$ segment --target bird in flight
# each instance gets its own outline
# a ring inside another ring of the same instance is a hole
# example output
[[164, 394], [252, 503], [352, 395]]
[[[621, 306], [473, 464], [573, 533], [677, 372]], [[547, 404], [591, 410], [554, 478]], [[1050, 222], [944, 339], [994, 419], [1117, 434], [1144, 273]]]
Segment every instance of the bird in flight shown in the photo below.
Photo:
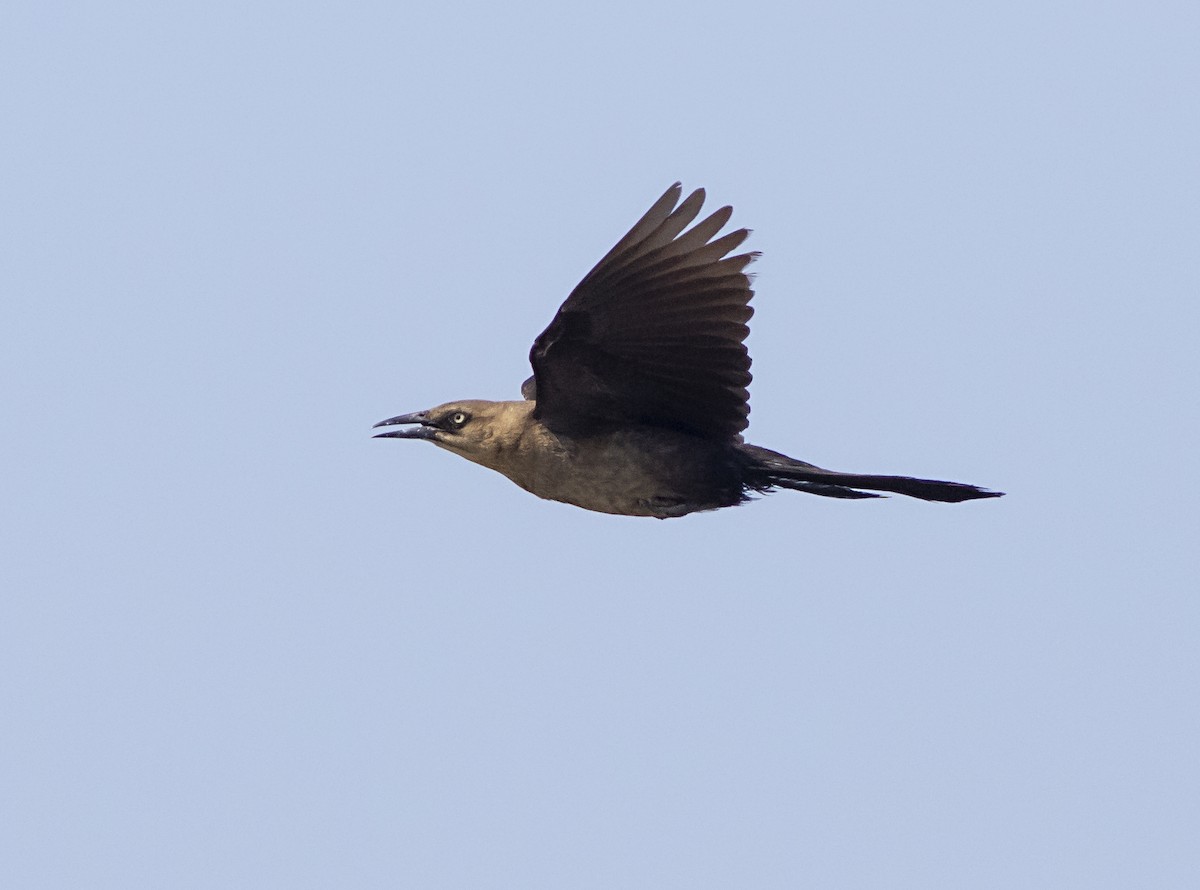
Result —
[[838, 498], [873, 498], [872, 491], [897, 493], [929, 501], [958, 502], [1002, 495], [970, 484], [905, 477], [831, 471], [746, 442], [751, 359], [744, 344], [753, 311], [751, 281], [745, 270], [758, 253], [733, 254], [750, 233], [744, 228], [716, 237], [732, 216], [726, 205], [690, 228], [705, 200], [704, 190], [696, 190], [681, 202], [681, 184], [675, 183], [577, 285], [530, 349], [533, 374], [521, 387], [521, 401], [460, 400], [381, 421], [376, 427], [401, 427], [376, 434], [378, 438], [422, 439], [498, 472], [535, 495], [598, 512], [665, 519], [745, 503], [753, 494], [785, 489]]

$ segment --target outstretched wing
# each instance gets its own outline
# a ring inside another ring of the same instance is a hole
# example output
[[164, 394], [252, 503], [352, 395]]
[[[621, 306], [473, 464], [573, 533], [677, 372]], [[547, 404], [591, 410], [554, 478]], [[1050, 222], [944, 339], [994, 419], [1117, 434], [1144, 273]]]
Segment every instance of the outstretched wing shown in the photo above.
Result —
[[681, 184], [675, 183], [573, 290], [545, 331], [535, 341], [529, 356], [535, 376], [522, 387], [527, 398], [536, 397], [535, 416], [553, 428], [584, 429], [612, 424], [637, 423], [675, 428], [708, 438], [735, 438], [747, 425], [750, 358], [744, 344], [752, 311], [750, 277], [743, 270], [758, 254], [727, 256], [749, 236], [742, 228], [712, 240], [731, 217], [732, 208], [724, 206], [685, 232], [704, 202], [704, 190], [696, 190], [680, 204]]

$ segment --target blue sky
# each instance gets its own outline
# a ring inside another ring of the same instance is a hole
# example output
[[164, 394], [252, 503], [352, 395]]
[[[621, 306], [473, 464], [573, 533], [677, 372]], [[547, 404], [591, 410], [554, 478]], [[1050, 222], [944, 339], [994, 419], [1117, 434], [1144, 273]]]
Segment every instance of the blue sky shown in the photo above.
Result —
[[[353, 5], [16, 3], [0, 26], [0, 300], [4, 558], [0, 564], [0, 855], [13, 886], [222, 888], [1195, 887], [1200, 880], [1200, 745], [1196, 506], [1200, 157], [1195, 3], [838, 4]], [[784, 492], [741, 508], [665, 522], [605, 516], [537, 500], [496, 475], [420, 443], [370, 440], [372, 422], [458, 397], [516, 398], [530, 344], [574, 284], [673, 180], [732, 205], [758, 251], [750, 440], [835, 469], [935, 476], [1009, 491], [1005, 499], [952, 506], [909, 501], [839, 502]]]

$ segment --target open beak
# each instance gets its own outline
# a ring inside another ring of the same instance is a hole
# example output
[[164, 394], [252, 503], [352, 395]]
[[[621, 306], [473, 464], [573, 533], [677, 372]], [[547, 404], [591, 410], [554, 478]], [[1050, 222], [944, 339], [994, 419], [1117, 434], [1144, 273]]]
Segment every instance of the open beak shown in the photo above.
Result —
[[373, 438], [393, 438], [424, 439], [431, 440], [435, 438], [436, 428], [433, 424], [427, 412], [416, 412], [390, 418], [375, 424], [373, 428], [403, 425], [416, 424], [417, 426], [406, 429], [393, 430], [376, 434]]

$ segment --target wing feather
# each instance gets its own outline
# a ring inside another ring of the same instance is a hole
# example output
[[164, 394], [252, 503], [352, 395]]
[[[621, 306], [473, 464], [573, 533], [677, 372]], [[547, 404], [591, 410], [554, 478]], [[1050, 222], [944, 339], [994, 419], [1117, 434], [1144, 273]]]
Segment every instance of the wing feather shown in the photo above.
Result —
[[732, 209], [724, 206], [691, 227], [704, 204], [704, 190], [696, 190], [680, 203], [681, 186], [676, 182], [579, 283], [529, 353], [535, 376], [522, 387], [526, 397], [536, 398], [535, 415], [552, 427], [577, 428], [633, 422], [681, 429], [703, 437], [725, 439], [737, 436], [747, 426], [750, 358], [744, 344], [752, 312], [750, 279], [743, 269], [758, 256], [753, 252], [728, 257], [750, 234], [744, 228], [716, 237], [731, 217]]

